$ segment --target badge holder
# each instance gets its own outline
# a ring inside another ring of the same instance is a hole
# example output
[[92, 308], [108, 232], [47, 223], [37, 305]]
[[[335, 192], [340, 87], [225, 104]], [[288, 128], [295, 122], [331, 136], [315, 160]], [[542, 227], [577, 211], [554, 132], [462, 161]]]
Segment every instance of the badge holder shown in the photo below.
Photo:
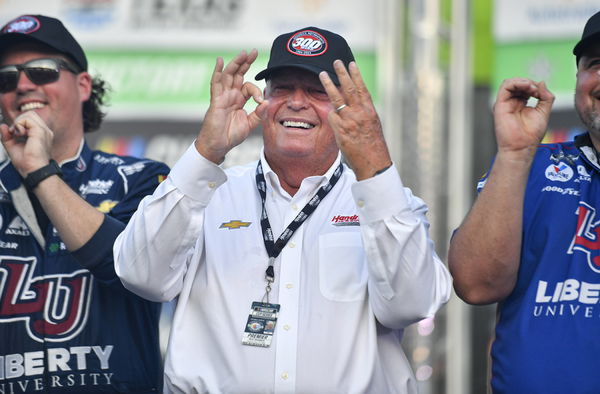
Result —
[[274, 262], [294, 233], [314, 211], [340, 178], [343, 171], [342, 162], [338, 166], [327, 183], [321, 187], [283, 232], [275, 243], [273, 236], [266, 209], [266, 183], [260, 160], [256, 169], [256, 184], [262, 204], [261, 227], [263, 231], [263, 239], [269, 260], [265, 275], [266, 284], [265, 293], [261, 302], [253, 301], [242, 339], [242, 344], [252, 346], [267, 347], [271, 345], [277, 319], [280, 308], [280, 304], [270, 304], [269, 299], [269, 294], [275, 278], [274, 269]]
[[267, 347], [271, 345], [274, 332], [280, 308], [280, 304], [273, 304], [269, 303], [269, 294], [271, 290], [271, 285], [274, 280], [274, 270], [273, 268], [274, 258], [270, 258], [265, 277], [267, 284], [265, 290], [265, 294], [260, 302], [256, 301], [252, 303], [250, 313], [244, 331], [242, 338], [242, 344], [250, 346]]

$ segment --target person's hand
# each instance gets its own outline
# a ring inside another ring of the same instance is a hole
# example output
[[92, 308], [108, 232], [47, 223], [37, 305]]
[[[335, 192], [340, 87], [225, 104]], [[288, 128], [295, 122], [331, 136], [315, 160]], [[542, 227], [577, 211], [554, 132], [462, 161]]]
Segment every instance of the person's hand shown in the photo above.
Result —
[[[493, 111], [494, 115], [495, 130], [499, 153], [506, 153], [519, 155], [524, 154], [529, 157], [531, 156], [542, 139], [546, 131], [551, 110], [554, 100], [554, 96], [547, 88], [544, 82], [537, 83], [531, 80], [523, 78], [513, 78], [504, 81], [499, 89]], [[527, 106], [527, 102], [530, 97], [535, 97], [538, 101], [535, 107]]]
[[20, 174], [25, 177], [30, 173], [48, 164], [51, 157], [51, 151], [54, 134], [35, 111], [29, 111], [18, 116], [10, 127], [5, 124], [0, 124], [0, 134], [2, 143], [12, 163]]
[[358, 180], [366, 179], [374, 176], [377, 172], [390, 166], [392, 162], [384, 138], [381, 123], [372, 101], [371, 97], [355, 62], [350, 62], [347, 70], [342, 61], [336, 60], [333, 65], [340, 84], [339, 89], [324, 70], [318, 75], [325, 89], [334, 108], [329, 114], [328, 119], [334, 131], [337, 143], [348, 164], [354, 171]]
[[[254, 48], [250, 53], [242, 52], [223, 68], [224, 63], [222, 58], [218, 58], [211, 78], [210, 87], [211, 98], [209, 108], [205, 116], [203, 124], [195, 145], [199, 153], [212, 162], [219, 164], [224, 160], [226, 153], [246, 139], [250, 133], [259, 123], [266, 109], [267, 101], [263, 98], [261, 90], [255, 85], [249, 82], [244, 82], [244, 76], [259, 54]], [[251, 97], [259, 104], [254, 111], [249, 114], [242, 108]]]

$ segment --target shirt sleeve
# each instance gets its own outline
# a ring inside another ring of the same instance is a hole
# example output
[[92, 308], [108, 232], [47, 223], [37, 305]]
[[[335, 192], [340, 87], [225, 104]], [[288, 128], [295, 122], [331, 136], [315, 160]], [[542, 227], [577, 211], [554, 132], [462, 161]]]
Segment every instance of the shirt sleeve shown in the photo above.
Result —
[[147, 160], [143, 171], [124, 180], [129, 183], [127, 191], [121, 200], [106, 214], [103, 222], [96, 232], [88, 242], [80, 248], [72, 253], [73, 257], [96, 277], [104, 282], [116, 281], [117, 277], [114, 268], [113, 245], [118, 235], [125, 227], [143, 197], [152, 193], [169, 172], [169, 168], [165, 164]]
[[370, 179], [358, 182], [352, 186], [352, 192], [359, 211], [362, 236], [368, 263], [368, 281], [369, 301], [376, 317], [380, 323], [387, 327], [395, 329], [403, 328], [426, 317], [430, 317], [450, 298], [452, 281], [447, 269], [436, 253], [434, 244], [429, 235], [429, 223], [426, 217], [427, 207], [422, 200], [412, 195], [411, 191], [404, 187], [395, 166]]
[[186, 272], [196, 269], [189, 264], [198, 264], [199, 258], [191, 259], [195, 251], [203, 251], [203, 222], [205, 209], [217, 188], [227, 180], [224, 170], [200, 155], [192, 144], [175, 165], [167, 179], [156, 190], [153, 195], [144, 198], [126, 228], [119, 236], [114, 245], [115, 266], [116, 272], [126, 288], [147, 299], [162, 302], [172, 300], [180, 293]]

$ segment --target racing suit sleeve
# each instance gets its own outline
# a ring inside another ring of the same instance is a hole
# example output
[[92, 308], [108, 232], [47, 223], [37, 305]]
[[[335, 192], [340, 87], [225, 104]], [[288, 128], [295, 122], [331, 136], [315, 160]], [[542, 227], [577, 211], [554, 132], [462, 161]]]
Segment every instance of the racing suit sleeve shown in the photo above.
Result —
[[92, 272], [100, 280], [108, 281], [117, 279], [114, 267], [114, 261], [112, 247], [116, 238], [124, 229], [143, 197], [152, 193], [156, 188], [161, 180], [165, 178], [169, 171], [166, 165], [158, 162], [148, 161], [143, 171], [123, 179], [127, 184], [123, 198], [106, 214], [100, 227], [87, 243], [72, 253], [73, 257], [83, 266]]

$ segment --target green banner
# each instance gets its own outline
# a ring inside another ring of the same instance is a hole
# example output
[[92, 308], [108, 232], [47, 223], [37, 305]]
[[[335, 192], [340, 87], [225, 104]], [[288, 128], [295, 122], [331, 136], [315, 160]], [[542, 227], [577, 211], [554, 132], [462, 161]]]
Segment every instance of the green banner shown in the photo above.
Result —
[[543, 42], [530, 42], [510, 44], [496, 44], [496, 50], [492, 85], [492, 89], [495, 93], [504, 79], [515, 77], [523, 77], [530, 78], [536, 81], [544, 81], [556, 98], [554, 107], [567, 109], [573, 107], [573, 97], [575, 86], [576, 67], [575, 58], [572, 52], [574, 42], [570, 40], [563, 41]]
[[[91, 74], [100, 76], [108, 82], [111, 87], [111, 92], [109, 97], [110, 111], [116, 110], [125, 117], [130, 113], [155, 115], [160, 116], [169, 112], [179, 113], [203, 111], [209, 106], [209, 83], [217, 56], [222, 56], [226, 63], [238, 54], [236, 53], [201, 51], [160, 51], [92, 50], [87, 52]], [[374, 98], [376, 97], [375, 85], [375, 57], [373, 53], [358, 53], [356, 57], [364, 79]], [[269, 54], [262, 54], [248, 72], [249, 80], [254, 81], [253, 76], [266, 67]], [[265, 82], [256, 82], [262, 88]]]

